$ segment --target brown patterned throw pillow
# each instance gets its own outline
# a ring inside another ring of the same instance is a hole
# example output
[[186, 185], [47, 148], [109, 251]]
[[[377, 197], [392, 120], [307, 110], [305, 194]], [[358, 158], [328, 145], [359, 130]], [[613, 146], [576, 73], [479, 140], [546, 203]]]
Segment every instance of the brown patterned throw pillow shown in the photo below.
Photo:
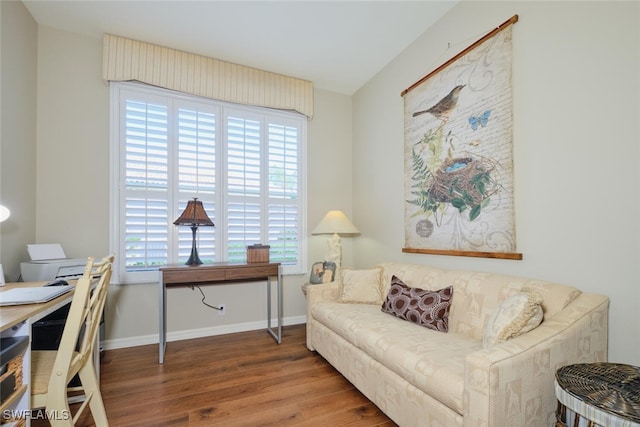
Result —
[[390, 289], [382, 306], [382, 311], [400, 318], [437, 331], [448, 332], [448, 319], [453, 293], [453, 287], [449, 286], [437, 291], [425, 290], [418, 288], [413, 288], [408, 286], [394, 275], [392, 276]]

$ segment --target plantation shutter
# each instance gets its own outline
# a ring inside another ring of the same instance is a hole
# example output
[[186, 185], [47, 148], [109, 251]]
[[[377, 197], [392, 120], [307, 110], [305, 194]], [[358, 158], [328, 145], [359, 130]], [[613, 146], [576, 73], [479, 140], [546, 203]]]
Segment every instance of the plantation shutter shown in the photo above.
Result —
[[229, 261], [241, 262], [246, 259], [246, 246], [261, 242], [261, 219], [263, 215], [261, 187], [262, 180], [261, 171], [261, 129], [262, 125], [259, 120], [246, 119], [230, 114], [227, 118], [227, 222], [228, 243], [227, 254]]
[[[177, 157], [178, 161], [177, 172], [179, 213], [183, 211], [188, 201], [196, 195], [203, 202], [203, 206], [210, 219], [216, 224], [216, 204], [215, 200], [216, 186], [216, 124], [217, 109], [209, 109], [201, 105], [191, 107], [185, 106], [178, 109], [177, 117]], [[200, 226], [197, 232], [198, 253], [201, 260], [205, 262], [216, 262], [216, 231], [214, 227]], [[178, 246], [178, 257], [182, 263], [190, 256], [192, 244], [192, 230], [188, 227], [179, 227]]]
[[124, 170], [125, 180], [125, 232], [123, 233], [125, 253], [125, 262], [127, 269], [147, 269], [151, 266], [166, 264], [168, 257], [168, 232], [167, 228], [168, 212], [168, 106], [128, 98], [125, 102], [125, 124], [124, 128], [125, 152]]
[[300, 133], [297, 127], [289, 125], [282, 123], [270, 123], [268, 133], [268, 153], [269, 157], [268, 184], [268, 241], [270, 246], [271, 256], [286, 262], [293, 262], [300, 258], [300, 246], [301, 238], [300, 231], [302, 227], [299, 210], [300, 182], [299, 158], [300, 154]]
[[156, 281], [158, 267], [169, 264], [184, 263], [191, 253], [192, 232], [190, 227], [172, 225], [192, 197], [200, 199], [215, 227], [200, 226], [196, 232], [199, 257], [205, 264], [222, 261], [241, 262], [246, 261], [246, 246], [258, 243], [270, 245], [270, 261], [283, 263], [284, 274], [299, 274], [306, 270], [306, 260], [302, 245], [306, 224], [304, 220], [304, 148], [306, 136], [306, 119], [296, 114], [228, 104], [184, 95], [131, 83], [115, 83], [112, 95], [118, 106], [115, 122], [114, 171], [112, 185], [117, 200], [113, 207], [112, 243], [118, 256], [120, 283]]

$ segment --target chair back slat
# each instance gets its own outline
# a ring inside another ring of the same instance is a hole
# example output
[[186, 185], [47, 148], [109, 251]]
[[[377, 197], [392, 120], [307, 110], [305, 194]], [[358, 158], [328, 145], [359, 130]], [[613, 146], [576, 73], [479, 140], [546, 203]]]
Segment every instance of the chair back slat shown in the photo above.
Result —
[[[82, 277], [78, 279], [58, 350], [54, 366], [54, 373], [51, 377], [49, 387], [60, 381], [64, 381], [64, 387], [78, 372], [88, 358], [92, 357], [94, 346], [111, 276], [111, 267], [115, 256], [111, 255], [102, 259], [99, 263], [95, 263], [93, 258], [88, 258]], [[94, 289], [93, 284], [97, 279], [97, 284]]]
[[101, 318], [111, 277], [111, 268], [114, 256], [104, 258], [100, 263], [94, 263], [92, 271], [93, 277], [98, 277], [98, 283], [85, 309], [85, 328], [79, 350], [82, 357], [91, 357], [96, 340], [97, 332], [99, 328]]

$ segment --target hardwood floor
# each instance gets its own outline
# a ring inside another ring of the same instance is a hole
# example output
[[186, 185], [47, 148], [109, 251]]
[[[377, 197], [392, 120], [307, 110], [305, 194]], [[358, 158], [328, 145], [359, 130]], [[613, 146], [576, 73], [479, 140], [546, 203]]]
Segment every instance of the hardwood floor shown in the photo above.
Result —
[[[263, 330], [216, 336], [168, 343], [164, 366], [158, 364], [158, 345], [151, 345], [105, 351], [101, 365], [101, 387], [110, 425], [115, 427], [140, 426], [377, 426], [391, 427], [396, 425], [336, 371], [320, 356], [305, 347], [305, 324], [284, 327], [282, 344], [277, 345], [271, 336]], [[81, 426], [93, 426], [91, 416], [87, 414], [81, 421]], [[33, 426], [48, 425], [34, 422]]]

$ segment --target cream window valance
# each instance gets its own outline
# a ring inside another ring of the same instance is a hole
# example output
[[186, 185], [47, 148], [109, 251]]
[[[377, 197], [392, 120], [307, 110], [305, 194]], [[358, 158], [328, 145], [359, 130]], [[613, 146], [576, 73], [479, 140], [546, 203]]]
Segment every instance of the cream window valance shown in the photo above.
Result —
[[103, 79], [111, 81], [138, 81], [152, 85], [205, 97], [242, 104], [297, 111], [311, 118], [313, 114], [313, 86], [312, 82], [252, 68], [160, 46], [112, 35], [105, 34], [103, 38]]

